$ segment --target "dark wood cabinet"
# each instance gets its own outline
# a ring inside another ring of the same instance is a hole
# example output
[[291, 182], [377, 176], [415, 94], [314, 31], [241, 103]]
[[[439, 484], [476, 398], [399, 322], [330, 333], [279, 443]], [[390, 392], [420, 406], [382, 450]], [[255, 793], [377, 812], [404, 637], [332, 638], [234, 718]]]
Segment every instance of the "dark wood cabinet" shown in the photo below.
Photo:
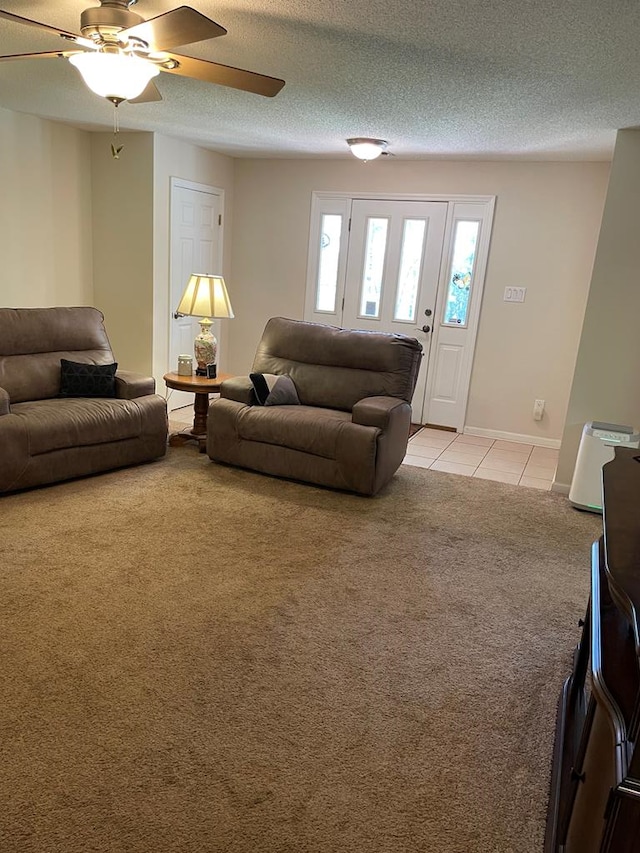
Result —
[[603, 536], [592, 547], [590, 594], [580, 640], [574, 655], [573, 668], [562, 689], [559, 705], [545, 846], [546, 853], [640, 853], [640, 655], [640, 456], [637, 449], [618, 448], [612, 461], [603, 466]]

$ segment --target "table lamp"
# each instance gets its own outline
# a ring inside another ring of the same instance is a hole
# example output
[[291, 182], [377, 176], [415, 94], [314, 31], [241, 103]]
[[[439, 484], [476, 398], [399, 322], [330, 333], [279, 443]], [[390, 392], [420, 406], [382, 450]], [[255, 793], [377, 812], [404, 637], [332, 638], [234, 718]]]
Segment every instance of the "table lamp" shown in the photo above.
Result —
[[194, 352], [197, 363], [196, 376], [207, 376], [207, 364], [216, 364], [217, 346], [217, 340], [211, 331], [212, 319], [225, 318], [233, 318], [234, 314], [223, 277], [218, 275], [204, 274], [191, 274], [182, 297], [174, 315], [177, 318], [181, 316], [191, 316], [200, 317], [200, 324], [201, 330], [194, 340]]

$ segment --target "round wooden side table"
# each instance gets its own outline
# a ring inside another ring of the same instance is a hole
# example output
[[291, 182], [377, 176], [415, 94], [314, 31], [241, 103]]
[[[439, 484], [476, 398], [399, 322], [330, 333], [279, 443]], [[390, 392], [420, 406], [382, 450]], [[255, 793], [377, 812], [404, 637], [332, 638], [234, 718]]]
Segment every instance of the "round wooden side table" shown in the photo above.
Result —
[[197, 441], [201, 453], [206, 450], [207, 421], [209, 402], [209, 395], [213, 393], [219, 393], [221, 383], [225, 380], [233, 377], [233, 374], [221, 373], [215, 378], [211, 379], [193, 374], [189, 375], [182, 375], [175, 372], [168, 372], [163, 378], [167, 387], [172, 389], [194, 393], [194, 418], [192, 430], [188, 432], [181, 432], [172, 434], [169, 439], [169, 446], [181, 446], [190, 441]]

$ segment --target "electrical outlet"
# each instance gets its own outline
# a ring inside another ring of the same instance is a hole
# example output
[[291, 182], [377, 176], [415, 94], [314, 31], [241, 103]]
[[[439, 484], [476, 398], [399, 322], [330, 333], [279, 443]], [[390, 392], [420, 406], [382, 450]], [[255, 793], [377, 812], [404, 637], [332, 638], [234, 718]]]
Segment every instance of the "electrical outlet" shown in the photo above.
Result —
[[534, 402], [533, 412], [533, 416], [534, 420], [539, 421], [542, 419], [545, 405], [545, 401], [537, 398]]

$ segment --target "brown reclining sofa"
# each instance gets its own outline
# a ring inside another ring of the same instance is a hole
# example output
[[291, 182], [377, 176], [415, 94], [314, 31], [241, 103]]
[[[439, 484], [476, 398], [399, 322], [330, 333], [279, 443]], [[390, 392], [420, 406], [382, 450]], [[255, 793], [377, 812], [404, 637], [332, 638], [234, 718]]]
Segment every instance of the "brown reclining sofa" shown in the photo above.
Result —
[[346, 329], [277, 317], [268, 321], [254, 359], [252, 374], [286, 375], [292, 378], [300, 405], [258, 405], [253, 383], [248, 376], [223, 381], [220, 398], [210, 404], [207, 425], [207, 452], [210, 459], [270, 474], [374, 496], [392, 477], [406, 453], [411, 421], [411, 403], [423, 349], [417, 340], [407, 336]]
[[128, 372], [116, 371], [114, 396], [95, 397], [73, 396], [61, 397], [61, 359], [81, 365], [113, 365], [114, 359], [100, 310], [89, 307], [57, 307], [53, 308], [0, 308], [0, 493], [8, 492], [153, 460], [166, 454], [167, 428], [166, 401], [155, 393], [155, 379]]

